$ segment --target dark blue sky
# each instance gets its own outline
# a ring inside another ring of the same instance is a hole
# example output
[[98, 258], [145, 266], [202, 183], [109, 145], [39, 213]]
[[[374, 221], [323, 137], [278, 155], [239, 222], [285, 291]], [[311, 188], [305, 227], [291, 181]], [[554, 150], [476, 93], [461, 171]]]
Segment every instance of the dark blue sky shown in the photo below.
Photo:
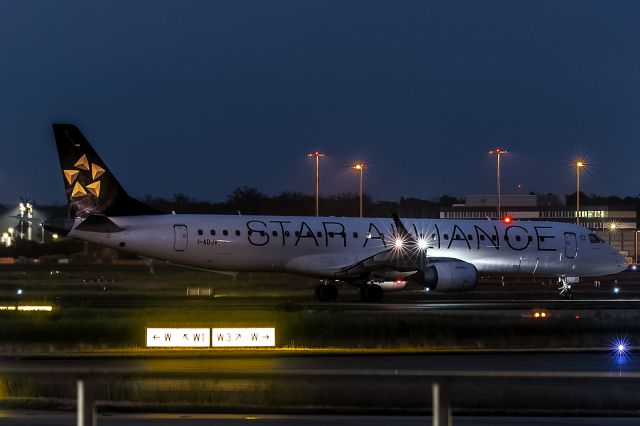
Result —
[[496, 166], [486, 150], [497, 145], [512, 151], [503, 163], [503, 192], [514, 193], [519, 182], [525, 191], [569, 193], [575, 190], [571, 159], [584, 154], [591, 165], [580, 180], [585, 193], [638, 195], [637, 167], [640, 150], [640, 2], [634, 1], [347, 1], [108, 1], [0, 1], [0, 164], [0, 202], [12, 202], [25, 195], [42, 202], [64, 202], [64, 192], [50, 122], [59, 121], [77, 124], [127, 190], [134, 196], [149, 194], [170, 197], [178, 191], [205, 200], [222, 200], [235, 187], [248, 184], [270, 195], [287, 190], [313, 193], [313, 162], [304, 155], [315, 148], [329, 153], [321, 165], [323, 195], [357, 190], [357, 178], [348, 169], [351, 160], [362, 159], [370, 163], [364, 186], [375, 199], [397, 200], [401, 195], [429, 198], [443, 194], [494, 193]]

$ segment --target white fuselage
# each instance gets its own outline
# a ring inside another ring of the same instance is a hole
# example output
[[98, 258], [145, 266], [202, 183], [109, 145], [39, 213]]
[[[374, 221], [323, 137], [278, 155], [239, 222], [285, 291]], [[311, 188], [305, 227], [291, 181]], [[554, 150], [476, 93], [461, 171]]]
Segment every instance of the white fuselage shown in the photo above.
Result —
[[[222, 271], [254, 271], [287, 272], [323, 278], [344, 278], [343, 271], [348, 267], [394, 246], [397, 233], [392, 218], [299, 217], [257, 216], [177, 215], [109, 217], [123, 232], [105, 233], [71, 230], [70, 236], [160, 260], [182, 265]], [[576, 277], [606, 275], [624, 270], [626, 265], [623, 257], [614, 249], [594, 236], [588, 229], [570, 224], [553, 222], [520, 221], [507, 225], [500, 221], [413, 219], [403, 219], [404, 226], [415, 239], [425, 242], [427, 257], [457, 259], [473, 264], [480, 275], [528, 276], [545, 277], [568, 276]], [[413, 250], [406, 245], [398, 250]]]

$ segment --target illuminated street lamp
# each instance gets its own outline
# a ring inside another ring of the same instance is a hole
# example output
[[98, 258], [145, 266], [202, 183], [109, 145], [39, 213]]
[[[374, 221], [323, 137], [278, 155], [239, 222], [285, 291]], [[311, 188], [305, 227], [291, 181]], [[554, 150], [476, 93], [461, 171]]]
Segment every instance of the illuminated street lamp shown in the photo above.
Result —
[[611, 222], [609, 225], [609, 245], [611, 245], [611, 242], [612, 234], [616, 229], [616, 224], [615, 222]]
[[580, 225], [580, 207], [579, 203], [580, 189], [580, 170], [581, 168], [586, 166], [586, 163], [580, 160], [575, 163], [576, 169], [576, 225]]
[[351, 167], [355, 170], [360, 173], [360, 208], [359, 213], [360, 211], [360, 217], [363, 217], [363, 173], [366, 166], [364, 163], [356, 163]]
[[497, 196], [498, 200], [497, 205], [497, 216], [499, 220], [501, 216], [501, 200], [500, 177], [500, 159], [501, 155], [507, 154], [508, 151], [500, 148], [496, 148], [488, 152], [492, 155], [496, 155], [497, 173]]
[[319, 216], [319, 158], [325, 156], [325, 154], [318, 151], [315, 151], [308, 154], [308, 157], [315, 157], [316, 169], [315, 179], [316, 193], [316, 216]]

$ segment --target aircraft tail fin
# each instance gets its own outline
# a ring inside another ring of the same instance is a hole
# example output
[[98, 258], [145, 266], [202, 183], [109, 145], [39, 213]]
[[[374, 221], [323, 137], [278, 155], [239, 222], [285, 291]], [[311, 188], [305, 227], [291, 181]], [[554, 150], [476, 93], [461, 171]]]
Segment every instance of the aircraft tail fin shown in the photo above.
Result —
[[73, 125], [53, 123], [53, 129], [66, 192], [70, 209], [71, 216], [77, 218], [85, 218], [95, 214], [110, 216], [126, 216], [163, 214], [163, 213], [129, 196], [77, 127]]

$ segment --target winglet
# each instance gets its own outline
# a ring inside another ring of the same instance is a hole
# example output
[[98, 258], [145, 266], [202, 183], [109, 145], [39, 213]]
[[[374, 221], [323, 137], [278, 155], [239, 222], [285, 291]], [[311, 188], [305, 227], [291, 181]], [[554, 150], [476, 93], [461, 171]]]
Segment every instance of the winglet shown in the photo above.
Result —
[[408, 232], [408, 231], [396, 213], [392, 213], [392, 217], [398, 233], [401, 238], [409, 240], [417, 243], [415, 236], [414, 236]]

